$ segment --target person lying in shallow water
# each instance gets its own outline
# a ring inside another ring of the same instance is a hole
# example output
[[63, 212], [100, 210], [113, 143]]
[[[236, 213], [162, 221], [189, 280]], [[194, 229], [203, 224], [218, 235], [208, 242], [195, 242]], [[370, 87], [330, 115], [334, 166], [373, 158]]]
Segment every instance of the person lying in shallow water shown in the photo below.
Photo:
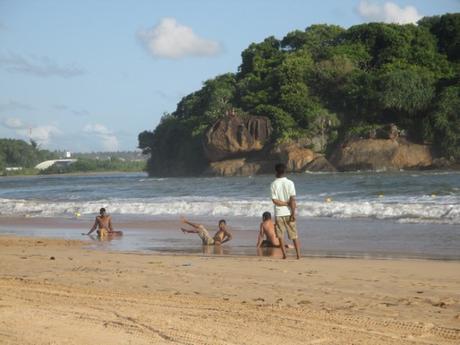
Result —
[[220, 220], [218, 224], [218, 230], [213, 237], [210, 236], [208, 230], [201, 224], [191, 222], [182, 217], [181, 220], [182, 223], [193, 227], [195, 229], [186, 229], [181, 227], [182, 233], [196, 233], [201, 239], [203, 245], [219, 245], [229, 241], [232, 239], [232, 235], [229, 231], [227, 227], [225, 219]]
[[114, 235], [123, 235], [122, 231], [116, 231], [113, 229], [111, 216], [106, 213], [106, 209], [105, 208], [101, 208], [99, 214], [96, 218], [93, 226], [88, 233], [82, 233], [82, 235], [89, 235], [97, 229], [97, 231], [98, 237], [102, 238]]

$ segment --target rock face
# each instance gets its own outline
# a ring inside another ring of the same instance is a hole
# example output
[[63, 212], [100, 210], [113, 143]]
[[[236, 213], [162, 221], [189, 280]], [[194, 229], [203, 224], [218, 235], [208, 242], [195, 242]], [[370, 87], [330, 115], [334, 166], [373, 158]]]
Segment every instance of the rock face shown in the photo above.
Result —
[[411, 143], [402, 139], [397, 140], [387, 139], [364, 139], [362, 140], [354, 140], [343, 145], [336, 150], [330, 159], [331, 163], [340, 171], [364, 170], [385, 170], [416, 169], [431, 167], [433, 162], [433, 157], [429, 146]]
[[303, 147], [298, 144], [291, 143], [283, 145], [277, 146], [268, 152], [262, 151], [250, 158], [240, 158], [224, 160], [209, 163], [209, 166], [204, 175], [219, 176], [249, 176], [259, 174], [273, 174], [275, 164], [282, 162], [286, 164], [287, 170], [289, 172], [301, 173], [307, 171], [325, 171], [330, 172], [336, 170], [328, 161], [324, 156], [317, 154], [310, 149]]
[[[430, 146], [412, 143], [407, 140], [405, 133], [393, 124], [371, 126], [360, 131], [352, 131], [344, 134], [344, 141], [331, 156], [326, 157], [320, 153], [326, 150], [327, 134], [305, 136], [281, 143], [272, 142], [272, 128], [269, 118], [262, 116], [248, 116], [226, 115], [214, 123], [214, 125], [206, 130], [202, 138], [198, 138], [176, 146], [174, 141], [180, 132], [167, 133], [172, 140], [163, 145], [163, 141], [158, 139], [150, 161], [150, 171], [159, 176], [193, 176], [200, 175], [223, 176], [247, 176], [259, 174], [273, 174], [275, 163], [286, 163], [287, 171], [292, 173], [345, 171], [364, 170], [380, 170], [423, 169], [437, 167], [445, 168], [452, 166], [450, 161], [433, 158]], [[143, 138], [148, 145], [153, 139], [144, 134]]]
[[262, 150], [264, 146], [270, 139], [272, 132], [272, 127], [270, 121], [267, 117], [259, 116], [252, 116], [247, 118], [243, 118], [238, 116], [228, 116], [219, 120], [210, 128], [206, 131], [203, 142], [204, 149], [206, 157], [212, 162], [239, 157]]
[[297, 143], [292, 143], [285, 145], [281, 145], [273, 149], [271, 153], [273, 161], [282, 162], [287, 165], [286, 166], [288, 172], [301, 172], [305, 171], [305, 167], [316, 158], [317, 154], [310, 149], [302, 146]]
[[303, 169], [304, 171], [317, 172], [335, 172], [338, 170], [323, 156], [317, 156], [314, 160], [307, 164]]
[[270, 161], [248, 161], [244, 158], [240, 158], [238, 159], [234, 159], [226, 160], [215, 162], [210, 163], [205, 175], [218, 176], [250, 176], [258, 174], [270, 173], [273, 169], [274, 163]]

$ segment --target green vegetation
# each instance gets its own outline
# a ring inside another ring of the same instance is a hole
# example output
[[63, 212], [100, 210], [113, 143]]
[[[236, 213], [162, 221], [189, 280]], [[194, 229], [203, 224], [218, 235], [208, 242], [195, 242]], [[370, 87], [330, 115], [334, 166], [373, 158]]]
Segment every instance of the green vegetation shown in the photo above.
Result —
[[105, 160], [90, 159], [82, 158], [69, 165], [61, 166], [56, 164], [40, 172], [40, 174], [51, 174], [74, 173], [101, 172], [110, 172], [114, 171], [121, 172], [136, 172], [145, 170], [145, 161], [124, 161], [120, 159], [116, 158]]
[[184, 97], [173, 113], [164, 115], [154, 132], [146, 131], [139, 134], [139, 147], [151, 155], [147, 170], [154, 173], [157, 165], [178, 169], [183, 173], [198, 173], [205, 162], [201, 141], [205, 130], [232, 107], [239, 114], [263, 115], [270, 118], [274, 127], [273, 141], [278, 142], [308, 136], [315, 136], [326, 129], [330, 148], [349, 134], [393, 123], [405, 131], [410, 139], [419, 142], [432, 143], [439, 154], [453, 160], [460, 160], [460, 29], [460, 13], [424, 18], [416, 25], [403, 25], [376, 23], [357, 25], [346, 29], [333, 25], [313, 25], [302, 31], [293, 31], [280, 40], [270, 36], [260, 43], [254, 43], [242, 52], [242, 61], [237, 73], [228, 73], [206, 81], [201, 89]]
[[[22, 140], [12, 139], [0, 139], [0, 172], [10, 175], [25, 174], [31, 175], [38, 172], [34, 169], [35, 165], [45, 160], [54, 159], [58, 158], [56, 154], [47, 150], [39, 149], [38, 144], [32, 140], [30, 144]], [[7, 167], [19, 167], [23, 170], [13, 171], [3, 171]]]
[[[10, 139], [0, 139], [0, 173], [4, 175], [29, 175], [44, 174], [67, 173], [104, 172], [118, 171], [121, 172], [133, 172], [144, 171], [146, 163], [144, 160], [129, 160], [122, 157], [137, 158], [137, 153], [121, 152], [119, 157], [114, 157], [115, 153], [111, 153], [112, 156], [106, 156], [106, 153], [89, 154], [91, 153], [77, 155], [77, 161], [69, 165], [54, 165], [47, 169], [42, 171], [33, 168], [41, 161], [58, 159], [61, 155], [55, 152], [39, 149], [38, 145], [32, 140], [30, 144], [22, 140]], [[7, 167], [22, 168], [19, 170], [6, 170]], [[101, 156], [101, 159], [89, 158], [93, 155]]]

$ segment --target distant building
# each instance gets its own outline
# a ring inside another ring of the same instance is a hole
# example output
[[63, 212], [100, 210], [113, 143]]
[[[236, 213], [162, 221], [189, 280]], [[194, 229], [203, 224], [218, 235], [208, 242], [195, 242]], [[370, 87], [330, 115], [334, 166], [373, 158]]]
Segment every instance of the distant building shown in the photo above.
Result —
[[71, 158], [71, 152], [67, 151], [65, 155], [66, 158]]
[[23, 170], [23, 167], [5, 167], [5, 171], [19, 171]]
[[54, 165], [61, 166], [67, 166], [77, 161], [77, 159], [60, 159], [56, 160], [48, 160], [40, 163], [35, 166], [35, 169], [42, 170], [44, 170]]

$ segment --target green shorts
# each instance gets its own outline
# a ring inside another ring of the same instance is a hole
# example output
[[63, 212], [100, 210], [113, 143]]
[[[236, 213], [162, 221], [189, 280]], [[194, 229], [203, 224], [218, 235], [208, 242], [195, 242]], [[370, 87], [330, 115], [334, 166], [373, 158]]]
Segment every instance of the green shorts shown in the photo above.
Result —
[[289, 240], [294, 240], [298, 238], [297, 230], [296, 227], [296, 223], [290, 221], [290, 216], [283, 216], [281, 217], [276, 217], [275, 230], [276, 234], [278, 238], [284, 238], [284, 233], [287, 232]]

